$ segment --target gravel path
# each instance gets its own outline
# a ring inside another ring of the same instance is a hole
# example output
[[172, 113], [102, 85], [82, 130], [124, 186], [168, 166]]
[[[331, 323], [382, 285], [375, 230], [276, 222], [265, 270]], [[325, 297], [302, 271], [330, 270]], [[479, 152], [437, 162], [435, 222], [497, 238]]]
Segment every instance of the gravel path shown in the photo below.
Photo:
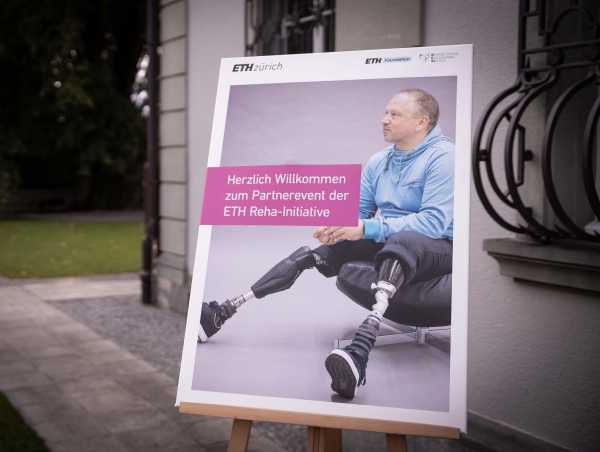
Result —
[[149, 306], [141, 305], [138, 295], [128, 296], [64, 300], [52, 302], [53, 305], [77, 320], [147, 361], [160, 370], [177, 380], [185, 327], [185, 318], [179, 314]]
[[[176, 380], [178, 376], [185, 329], [185, 317], [170, 311], [143, 305], [137, 296], [120, 296], [52, 301], [51, 304], [80, 322], [86, 325], [101, 335], [110, 339], [132, 353], [137, 355]], [[306, 450], [306, 429], [301, 426], [282, 424], [256, 422], [253, 429], [257, 434], [266, 436], [277, 443], [285, 446], [285, 450], [291, 452], [300, 452]], [[386, 451], [384, 434], [375, 433], [344, 431], [343, 436], [344, 452], [372, 451]], [[439, 440], [430, 440], [422, 438], [409, 438], [409, 450], [414, 451], [469, 452], [473, 450], [458, 442]]]

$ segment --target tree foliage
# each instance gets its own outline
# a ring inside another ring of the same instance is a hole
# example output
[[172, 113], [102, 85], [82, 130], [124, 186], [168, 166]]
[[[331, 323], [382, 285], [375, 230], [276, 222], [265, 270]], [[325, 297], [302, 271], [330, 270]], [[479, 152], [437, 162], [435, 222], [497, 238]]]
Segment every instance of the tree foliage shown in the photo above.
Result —
[[30, 2], [19, 0], [3, 0], [0, 10], [0, 64], [4, 81], [0, 86], [0, 96], [3, 106], [0, 110], [0, 191], [19, 185], [26, 189], [68, 189], [78, 196], [79, 207], [121, 207], [139, 203], [141, 196], [141, 175], [145, 143], [144, 122], [129, 100], [129, 91], [134, 78], [136, 61], [144, 46], [144, 2], [105, 0], [62, 0]]

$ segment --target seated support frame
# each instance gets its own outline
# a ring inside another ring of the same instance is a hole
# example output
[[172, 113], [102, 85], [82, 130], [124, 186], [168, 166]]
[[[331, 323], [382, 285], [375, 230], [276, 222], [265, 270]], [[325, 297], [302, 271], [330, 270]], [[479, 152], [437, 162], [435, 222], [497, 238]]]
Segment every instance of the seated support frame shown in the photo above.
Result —
[[[396, 324], [398, 327], [390, 325], [386, 319], [381, 325], [382, 329], [386, 329], [390, 332], [378, 335], [374, 346], [375, 348], [388, 345], [396, 345], [415, 341], [420, 345], [426, 345], [428, 337], [438, 331], [450, 331], [450, 326], [438, 327], [416, 327], [405, 325]], [[343, 348], [352, 342], [352, 338], [336, 338], [333, 342], [334, 348]]]

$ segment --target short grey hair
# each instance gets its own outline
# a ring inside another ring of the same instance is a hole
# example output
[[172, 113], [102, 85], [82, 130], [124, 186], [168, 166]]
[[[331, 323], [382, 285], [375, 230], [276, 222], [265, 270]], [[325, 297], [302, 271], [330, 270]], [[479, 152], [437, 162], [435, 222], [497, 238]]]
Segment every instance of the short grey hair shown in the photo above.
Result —
[[411, 95], [418, 109], [418, 114], [426, 116], [429, 118], [429, 126], [427, 132], [429, 132], [437, 125], [439, 117], [439, 105], [437, 100], [429, 93], [421, 89], [415, 88], [411, 88], [400, 91], [398, 94], [407, 94]]

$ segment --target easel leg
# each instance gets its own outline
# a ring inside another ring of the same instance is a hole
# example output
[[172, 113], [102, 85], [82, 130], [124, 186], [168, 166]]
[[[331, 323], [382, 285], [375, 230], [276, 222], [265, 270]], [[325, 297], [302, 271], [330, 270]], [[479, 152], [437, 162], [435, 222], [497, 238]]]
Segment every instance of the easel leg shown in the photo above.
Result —
[[340, 429], [336, 429], [315, 427], [308, 427], [308, 439], [307, 452], [342, 452], [342, 433]]
[[339, 429], [325, 428], [321, 428], [321, 434], [322, 442], [324, 445], [324, 452], [342, 452], [342, 431]]
[[391, 434], [386, 434], [387, 442], [387, 452], [408, 452], [407, 443], [407, 439], [405, 435]]
[[307, 445], [307, 452], [319, 452], [320, 432], [320, 427], [312, 427], [308, 426]]
[[228, 447], [226, 452], [246, 452], [249, 440], [252, 425], [252, 421], [238, 419], [234, 419], [233, 425]]

